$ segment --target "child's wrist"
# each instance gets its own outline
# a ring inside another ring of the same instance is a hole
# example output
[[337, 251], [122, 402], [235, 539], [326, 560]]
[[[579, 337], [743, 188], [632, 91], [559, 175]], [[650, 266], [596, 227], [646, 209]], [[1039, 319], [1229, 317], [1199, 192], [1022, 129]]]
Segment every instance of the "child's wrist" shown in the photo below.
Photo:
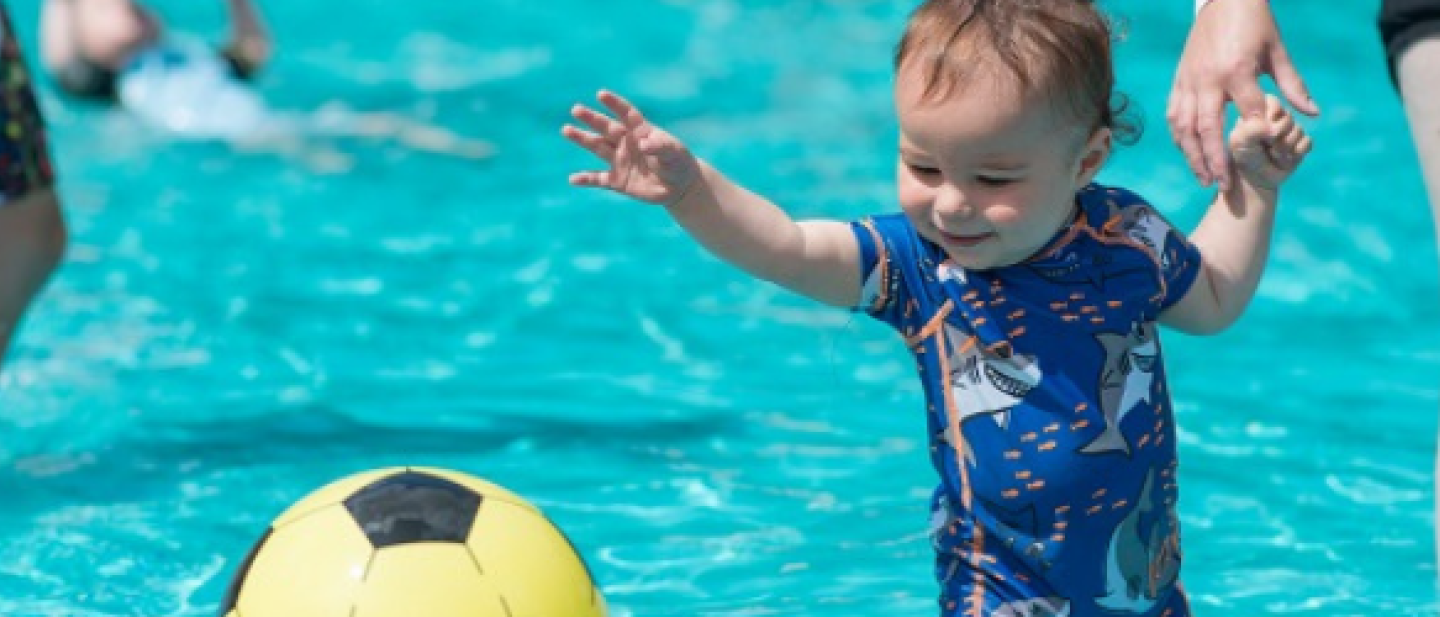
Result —
[[1278, 194], [1283, 180], [1271, 186], [1256, 182], [1241, 175], [1232, 182], [1228, 196], [1232, 201], [1238, 196], [1245, 204], [1257, 199], [1262, 204], [1273, 206], [1278, 202]]
[[710, 174], [715, 172], [704, 159], [694, 158], [695, 167], [692, 179], [685, 187], [681, 189], [670, 199], [665, 201], [662, 205], [666, 210], [671, 211], [684, 208], [694, 201], [696, 196], [709, 190], [701, 186], [710, 183]]
[[674, 210], [681, 209], [691, 197], [698, 193], [697, 186], [705, 182], [703, 174], [697, 173], [690, 183], [678, 192], [672, 199], [665, 201], [661, 206], [667, 210]]

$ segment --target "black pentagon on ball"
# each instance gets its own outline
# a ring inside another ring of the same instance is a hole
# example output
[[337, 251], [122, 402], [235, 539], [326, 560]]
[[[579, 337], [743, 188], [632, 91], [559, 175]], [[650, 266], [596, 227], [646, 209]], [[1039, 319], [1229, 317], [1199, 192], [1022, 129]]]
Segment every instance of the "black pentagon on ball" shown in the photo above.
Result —
[[447, 479], [415, 471], [405, 471], [373, 482], [344, 500], [343, 504], [374, 547], [378, 549], [401, 544], [420, 542], [447, 542], [462, 543], [466, 541], [483, 497], [470, 489]]

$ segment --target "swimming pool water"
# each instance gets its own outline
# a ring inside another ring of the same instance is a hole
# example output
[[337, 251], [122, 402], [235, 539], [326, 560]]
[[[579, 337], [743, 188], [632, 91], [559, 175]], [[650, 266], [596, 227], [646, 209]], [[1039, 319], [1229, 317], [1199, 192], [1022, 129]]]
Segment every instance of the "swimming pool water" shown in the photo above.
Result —
[[[280, 55], [261, 85], [272, 106], [302, 114], [326, 108], [395, 112], [493, 142], [498, 155], [480, 162], [430, 154], [385, 139], [319, 139], [284, 153], [166, 140], [120, 114], [45, 94], [74, 242], [66, 264], [34, 309], [0, 384], [0, 615], [211, 615], [238, 561], [274, 515], [320, 484], [363, 469], [407, 463], [451, 467], [502, 483], [543, 507], [581, 547], [617, 615], [930, 615], [933, 599], [923, 502], [933, 482], [925, 460], [919, 396], [904, 347], [886, 328], [754, 282], [699, 251], [659, 211], [565, 185], [567, 172], [592, 163], [556, 135], [571, 103], [605, 86], [622, 91], [722, 168], [801, 215], [848, 217], [893, 209], [888, 56], [909, 2], [768, 0], [486, 2], [317, 0], [267, 4]], [[1273, 260], [1253, 308], [1235, 329], [1212, 339], [1166, 335], [1181, 432], [1185, 581], [1199, 615], [1434, 615], [1430, 466], [1440, 399], [1440, 297], [1431, 227], [1403, 115], [1389, 85], [1372, 25], [1377, 2], [1275, 2], [1288, 42], [1325, 114], [1307, 124], [1317, 148], [1283, 196]], [[1104, 6], [1129, 24], [1119, 55], [1121, 85], [1148, 122], [1144, 140], [1114, 158], [1101, 180], [1135, 187], [1188, 229], [1206, 205], [1163, 126], [1164, 101], [1191, 4], [1112, 0]], [[219, 32], [217, 5], [169, 0], [155, 4], [174, 23]], [[16, 18], [33, 27], [37, 3], [18, 3]]]

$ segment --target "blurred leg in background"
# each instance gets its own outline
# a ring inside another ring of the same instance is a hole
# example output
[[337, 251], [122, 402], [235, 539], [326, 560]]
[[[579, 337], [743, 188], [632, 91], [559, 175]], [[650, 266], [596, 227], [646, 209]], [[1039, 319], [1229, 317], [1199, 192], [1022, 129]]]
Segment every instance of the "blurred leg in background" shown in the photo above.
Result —
[[0, 359], [4, 354], [26, 308], [62, 258], [66, 242], [66, 229], [54, 189], [54, 176], [47, 149], [43, 121], [32, 91], [30, 77], [8, 14], [0, 4]]
[[[1440, 0], [1383, 0], [1379, 23], [1381, 36], [1386, 48], [1391, 76], [1399, 90], [1418, 154], [1436, 233], [1436, 238], [1440, 240]], [[1440, 514], [1440, 457], [1436, 458], [1437, 514]], [[1440, 534], [1436, 535], [1437, 556], [1440, 556]]]

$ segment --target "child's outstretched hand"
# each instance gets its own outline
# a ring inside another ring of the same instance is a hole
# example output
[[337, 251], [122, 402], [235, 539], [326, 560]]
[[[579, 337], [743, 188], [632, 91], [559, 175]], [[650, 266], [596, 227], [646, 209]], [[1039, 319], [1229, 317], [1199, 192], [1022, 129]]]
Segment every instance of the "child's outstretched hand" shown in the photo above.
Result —
[[613, 114], [613, 118], [581, 104], [572, 107], [572, 116], [592, 130], [585, 130], [566, 124], [561, 131], [563, 136], [604, 160], [610, 167], [609, 171], [584, 171], [571, 174], [569, 180], [572, 185], [607, 188], [644, 202], [668, 206], [676, 204], [701, 177], [700, 163], [676, 137], [650, 123], [635, 106], [613, 92], [603, 90], [598, 93], [598, 100]]
[[1235, 166], [1241, 180], [1257, 188], [1275, 191], [1282, 182], [1292, 174], [1312, 147], [1312, 140], [1297, 123], [1276, 97], [1267, 95], [1264, 117], [1241, 119], [1232, 130], [1229, 141]]

